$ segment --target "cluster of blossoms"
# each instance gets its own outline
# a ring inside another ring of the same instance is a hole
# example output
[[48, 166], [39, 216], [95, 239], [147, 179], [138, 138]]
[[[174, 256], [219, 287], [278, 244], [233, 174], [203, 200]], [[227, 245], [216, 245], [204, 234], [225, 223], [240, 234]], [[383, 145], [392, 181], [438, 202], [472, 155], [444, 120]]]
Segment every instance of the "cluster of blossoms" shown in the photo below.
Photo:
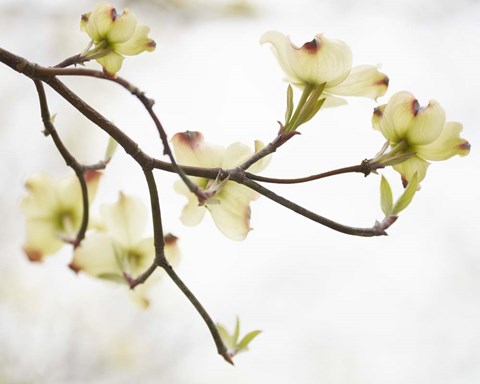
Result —
[[[340, 106], [346, 104], [345, 96], [361, 96], [376, 100], [388, 91], [389, 78], [376, 67], [369, 65], [353, 66], [352, 52], [346, 43], [317, 34], [312, 41], [297, 47], [282, 32], [270, 31], [261, 36], [260, 43], [270, 44], [288, 83], [286, 114], [277, 138], [277, 147], [268, 153], [261, 141], [255, 141], [254, 149], [237, 142], [225, 148], [207, 143], [201, 132], [191, 131], [174, 134], [171, 140], [178, 165], [218, 170], [218, 178], [190, 177], [190, 181], [202, 192], [204, 199], [199, 198], [195, 191], [182, 180], [175, 183], [174, 190], [188, 199], [179, 217], [185, 225], [192, 226], [199, 224], [208, 210], [217, 228], [231, 240], [244, 240], [250, 231], [250, 203], [259, 197], [259, 193], [233, 180], [234, 170], [258, 174], [269, 164], [271, 153], [293, 136], [300, 126], [312, 119], [322, 107]], [[95, 278], [125, 284], [129, 284], [153, 265], [157, 258], [153, 237], [144, 235], [148, 220], [148, 212], [140, 199], [120, 193], [117, 202], [100, 206], [100, 219], [87, 222], [84, 208], [94, 200], [101, 175], [98, 171], [86, 171], [84, 177], [88, 196], [84, 196], [79, 182], [74, 175], [57, 181], [48, 175], [33, 175], [26, 183], [28, 194], [20, 203], [26, 218], [26, 239], [24, 250], [30, 261], [41, 261], [46, 256], [57, 253], [66, 242], [74, 245], [73, 258], [69, 266], [73, 271], [85, 273]], [[446, 160], [456, 155], [464, 156], [469, 153], [470, 143], [459, 136], [463, 125], [457, 122], [447, 122], [443, 108], [433, 99], [423, 108], [411, 93], [404, 91], [393, 94], [387, 103], [373, 109], [372, 126], [384, 136], [386, 143], [377, 156], [368, 161], [373, 171], [390, 166], [400, 173], [404, 188], [402, 195], [394, 202], [390, 186], [385, 177], [381, 178], [381, 206], [386, 218], [379, 225], [386, 229], [410, 203], [425, 177], [430, 161]], [[127, 9], [120, 15], [110, 4], [101, 4], [81, 17], [81, 29], [89, 35], [91, 42], [85, 51], [78, 55], [76, 64], [96, 59], [107, 75], [113, 78], [121, 68], [124, 57], [155, 49], [155, 42], [148, 37], [149, 27], [138, 26], [135, 16]], [[239, 341], [240, 325], [238, 320], [232, 335], [221, 325], [216, 326], [231, 355], [246, 350], [250, 341], [259, 334], [259, 330], [248, 333]], [[166, 260], [174, 267], [179, 261], [179, 252], [175, 235], [168, 235], [163, 238]], [[144, 283], [133, 291], [134, 299], [144, 307], [148, 305], [147, 289], [159, 279], [156, 270]], [[295, 107], [293, 86], [303, 92]], [[84, 240], [80, 234], [83, 230], [85, 234]]]
[[[147, 223], [147, 211], [142, 201], [138, 198], [120, 193], [118, 201], [113, 204], [105, 204], [100, 207], [101, 220], [92, 220], [85, 239], [74, 250], [74, 255], [70, 267], [76, 272], [80, 271], [96, 278], [124, 284], [128, 284], [129, 278], [143, 273], [153, 262], [155, 255], [153, 238], [143, 236]], [[45, 257], [56, 253], [67, 243], [73, 244], [82, 223], [83, 213], [82, 196], [79, 181], [74, 174], [59, 180], [44, 174], [36, 174], [27, 180], [26, 184], [29, 194], [21, 201], [21, 207], [26, 217], [27, 232], [24, 250], [30, 261], [42, 261]], [[180, 254], [175, 236], [170, 234], [165, 237], [165, 253], [168, 261], [174, 266], [178, 264]], [[145, 284], [134, 290], [132, 295], [141, 306], [148, 306], [147, 290], [158, 280], [158, 273]], [[101, 174], [92, 170], [86, 173], [86, 179], [90, 204], [94, 200]]]

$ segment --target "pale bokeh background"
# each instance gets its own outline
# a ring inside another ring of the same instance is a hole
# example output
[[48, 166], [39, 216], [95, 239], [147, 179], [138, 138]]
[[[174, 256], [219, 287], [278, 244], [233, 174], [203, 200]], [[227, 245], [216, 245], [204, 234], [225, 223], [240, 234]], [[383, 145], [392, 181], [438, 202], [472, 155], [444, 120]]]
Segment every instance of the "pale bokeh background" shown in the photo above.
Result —
[[[172, 192], [173, 175], [158, 175], [166, 228], [180, 237], [183, 259], [178, 271], [215, 319], [231, 328], [238, 313], [245, 331], [263, 329], [248, 353], [237, 356], [235, 369], [222, 362], [200, 317], [167, 278], [152, 293], [152, 307], [144, 312], [135, 306], [124, 289], [74, 274], [65, 267], [70, 257], [67, 251], [38, 264], [30, 264], [21, 252], [25, 224], [19, 209], [24, 180], [33, 172], [48, 172], [60, 176], [69, 173], [49, 139], [44, 139], [33, 83], [0, 65], [0, 180], [1, 186], [0, 277], [0, 383], [196, 383], [469, 384], [480, 383], [480, 252], [479, 113], [477, 91], [480, 87], [480, 1], [448, 0], [378, 2], [369, 0], [301, 1], [250, 0], [234, 7], [226, 0], [142, 1], [116, 2], [117, 8], [131, 7], [141, 23], [149, 25], [158, 47], [155, 52], [126, 60], [121, 73], [156, 100], [156, 109], [169, 134], [185, 130], [202, 130], [208, 140], [226, 145], [234, 141], [272, 140], [283, 115], [286, 84], [270, 50], [257, 44], [263, 31], [279, 29], [300, 45], [318, 32], [344, 40], [352, 47], [355, 64], [380, 64], [391, 80], [387, 97], [400, 90], [411, 90], [424, 105], [433, 97], [447, 110], [447, 119], [461, 121], [472, 148], [470, 156], [432, 165], [420, 192], [385, 238], [355, 238], [335, 233], [260, 198], [252, 207], [252, 232], [244, 243], [231, 242], [219, 233], [208, 218], [197, 228], [183, 227], [177, 218], [185, 199]], [[293, 141], [280, 150], [264, 174], [272, 176], [299, 176], [354, 164], [375, 154], [383, 143], [381, 135], [371, 129], [370, 118], [374, 102], [352, 98], [348, 107], [322, 111]], [[77, 29], [80, 14], [93, 8], [95, 1], [1, 1], [0, 32], [1, 46], [42, 64], [50, 66], [83, 49], [89, 39]], [[377, 176], [346, 175], [308, 185], [273, 187], [277, 191], [325, 216], [351, 225], [368, 226], [381, 217]], [[160, 156], [162, 149], [155, 131], [138, 102], [115, 85], [68, 78], [68, 84], [121, 127], [152, 155]], [[80, 159], [93, 162], [103, 155], [106, 138], [52, 92], [50, 110], [57, 113], [57, 128]], [[120, 150], [106, 173], [96, 204], [114, 201], [119, 189], [148, 198], [142, 174]], [[397, 174], [386, 172], [399, 192]]]

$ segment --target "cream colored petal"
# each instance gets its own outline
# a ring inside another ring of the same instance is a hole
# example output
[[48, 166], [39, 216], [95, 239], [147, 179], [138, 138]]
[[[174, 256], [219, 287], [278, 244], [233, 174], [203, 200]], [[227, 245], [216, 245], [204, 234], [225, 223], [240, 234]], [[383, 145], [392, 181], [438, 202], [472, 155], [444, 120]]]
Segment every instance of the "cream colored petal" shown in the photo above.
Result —
[[463, 128], [462, 124], [457, 122], [447, 122], [444, 127], [439, 137], [432, 143], [425, 145], [416, 146], [417, 155], [426, 160], [431, 160], [436, 161], [445, 160], [456, 155], [464, 156], [468, 154], [470, 150], [470, 144], [464, 139], [459, 136]]
[[445, 124], [445, 114], [444, 110], [436, 101], [432, 100], [426, 107], [421, 107], [419, 108], [415, 118], [413, 124], [407, 132], [406, 137], [410, 145], [424, 145], [432, 143], [439, 137]]
[[108, 234], [101, 233], [91, 233], [82, 242], [80, 246], [75, 249], [73, 260], [70, 267], [76, 271], [81, 271], [93, 277], [109, 280], [122, 283], [126, 283], [123, 276], [123, 272], [120, 266], [121, 259], [123, 258], [123, 252]]
[[179, 164], [184, 165], [212, 168], [220, 167], [223, 162], [223, 156], [225, 149], [219, 146], [213, 145], [205, 142], [203, 136], [200, 132], [190, 131], [180, 133], [176, 133], [171, 140], [173, 145], [175, 156]]
[[107, 33], [106, 38], [113, 46], [120, 43], [124, 43], [130, 39], [134, 34], [136, 29], [137, 23], [136, 18], [130, 10], [126, 9], [121, 15], [116, 15]]
[[105, 73], [113, 77], [114, 77], [119, 70], [120, 70], [124, 59], [124, 57], [115, 52], [112, 52], [108, 54], [95, 60], [102, 66]]
[[336, 107], [348, 104], [346, 100], [342, 98], [333, 96], [327, 93], [326, 93], [322, 96], [325, 96], [325, 100], [322, 106], [322, 108], [329, 108]]
[[26, 222], [26, 238], [24, 246], [24, 250], [31, 261], [38, 261], [42, 260], [44, 256], [47, 256], [55, 253], [61, 249], [65, 243], [61, 239], [58, 235], [57, 230], [52, 220], [38, 219], [31, 219]]
[[394, 165], [393, 168], [401, 174], [404, 186], [406, 186], [408, 182], [412, 179], [416, 172], [417, 174], [417, 179], [419, 183], [424, 179], [426, 175], [427, 169], [430, 164], [426, 161], [417, 156], [413, 156], [405, 161], [399, 164]]
[[[381, 127], [382, 122], [386, 103], [375, 108], [372, 117], [372, 125], [374, 129], [379, 131], [383, 133]], [[388, 133], [390, 132], [386, 132], [385, 136], [388, 138], [392, 135]]]
[[145, 206], [139, 198], [120, 193], [118, 201], [113, 204], [106, 204], [101, 207], [101, 215], [113, 239], [127, 249], [138, 243], [142, 239], [147, 221], [147, 211]]
[[208, 205], [207, 207], [218, 229], [226, 236], [233, 240], [239, 241], [244, 240], [250, 230], [250, 202], [259, 196], [257, 193], [241, 185], [229, 181], [218, 197], [220, 204]]
[[98, 4], [88, 16], [88, 21], [84, 22], [86, 32], [96, 44], [105, 38], [112, 25], [113, 21], [116, 16], [116, 10], [112, 5], [108, 4]]
[[180, 218], [183, 224], [190, 226], [194, 226], [199, 224], [203, 218], [206, 211], [206, 208], [203, 206], [199, 206], [198, 199], [194, 194], [190, 192], [184, 183], [180, 180], [175, 182], [174, 187], [175, 191], [187, 197], [188, 201], [186, 205], [183, 207], [182, 212]]
[[335, 87], [326, 87], [327, 92], [335, 95], [346, 96], [362, 96], [374, 99], [384, 95], [387, 91], [389, 79], [384, 73], [378, 71], [377, 67], [368, 65], [364, 65], [360, 66], [353, 67], [347, 78]]
[[228, 146], [225, 150], [223, 159], [222, 168], [227, 169], [235, 168], [247, 160], [251, 157], [253, 153], [251, 149], [246, 145], [240, 142], [236, 142]]
[[[255, 163], [246, 170], [250, 172], [256, 174], [262, 171], [267, 167], [271, 160], [272, 156], [268, 155], [269, 156], [264, 157]], [[262, 141], [256, 140], [255, 143], [255, 153], [256, 153], [263, 149], [265, 146]]]
[[154, 241], [153, 237], [149, 237], [141, 240], [136, 244], [132, 247], [127, 250], [127, 256], [124, 260], [123, 271], [127, 272], [130, 276], [136, 277], [146, 271], [154, 261], [155, 255]]
[[170, 264], [174, 267], [178, 266], [179, 263], [181, 258], [181, 254], [180, 249], [178, 245], [178, 238], [175, 236], [171, 234], [167, 234], [164, 238], [165, 248], [165, 254], [167, 259]]
[[328, 39], [321, 35], [316, 35], [314, 40], [305, 44], [300, 48], [296, 48], [292, 45], [287, 51], [287, 58], [290, 66], [297, 77], [306, 83], [317, 85], [327, 83], [325, 88], [333, 87], [345, 80], [351, 71], [352, 63], [352, 56], [350, 48], [343, 42], [339, 40]]
[[128, 41], [126, 41], [123, 43], [115, 44], [115, 51], [121, 54], [130, 56], [139, 54], [145, 51], [153, 51], [156, 46], [155, 41], [149, 38], [148, 35], [150, 28], [143, 26], [138, 26], [135, 31], [135, 32]]
[[410, 92], [402, 91], [393, 95], [388, 102], [383, 112], [383, 117], [380, 129], [384, 136], [389, 140], [391, 144], [395, 144], [406, 138], [408, 132], [413, 123], [418, 111], [419, 106], [417, 100]]
[[261, 36], [260, 41], [261, 44], [270, 43], [275, 56], [280, 66], [286, 75], [289, 82], [296, 85], [301, 87], [303, 83], [303, 79], [299, 78], [292, 68], [289, 62], [289, 50], [295, 49], [292, 45], [288, 37], [281, 33], [276, 31], [268, 31]]
[[23, 212], [27, 218], [47, 218], [51, 216], [53, 211], [57, 210], [58, 202], [57, 197], [58, 181], [54, 179], [49, 175], [45, 174], [34, 174], [26, 181], [25, 186], [28, 192], [27, 196], [23, 198], [20, 204]]

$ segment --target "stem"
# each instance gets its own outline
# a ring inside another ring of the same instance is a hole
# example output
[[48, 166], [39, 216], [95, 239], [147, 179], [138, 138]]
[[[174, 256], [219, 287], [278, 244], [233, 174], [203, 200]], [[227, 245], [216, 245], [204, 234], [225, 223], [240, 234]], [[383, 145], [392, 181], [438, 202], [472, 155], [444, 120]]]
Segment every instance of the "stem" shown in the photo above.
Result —
[[232, 356], [228, 352], [226, 347], [222, 340], [217, 328], [214, 322], [208, 313], [196, 297], [184, 283], [169, 264], [165, 265], [162, 265], [166, 272], [175, 284], [178, 287], [191, 303], [202, 318], [206, 324], [214, 340], [218, 352], [228, 363], [233, 364]]
[[251, 180], [269, 183], [282, 184], [295, 184], [308, 182], [342, 174], [349, 173], [363, 173], [365, 177], [369, 175], [371, 170], [368, 160], [363, 160], [360, 165], [351, 166], [325, 172], [309, 176], [298, 178], [292, 178], [288, 179], [282, 178], [273, 178], [261, 176], [246, 172], [244, 176]]
[[165, 130], [158, 117], [153, 109], [154, 101], [146, 96], [144, 92], [140, 91], [137, 87], [133, 85], [125, 79], [118, 77], [114, 78], [107, 76], [102, 72], [93, 70], [77, 68], [50, 68], [40, 67], [36, 69], [38, 73], [44, 76], [83, 76], [99, 78], [105, 80], [113, 81], [126, 89], [132, 94], [138, 98], [147, 111], [154, 123], [158, 132], [164, 148], [164, 154], [168, 156], [176, 172], [192, 193], [194, 193], [198, 198], [200, 203], [205, 201], [208, 197], [197, 185], [190, 180], [181, 167], [177, 164], [172, 151], [168, 142], [168, 138]]
[[310, 84], [307, 84], [304, 89], [302, 93], [302, 95], [297, 105], [296, 109], [292, 118], [287, 122], [285, 122], [285, 132], [287, 132], [294, 131], [296, 127], [296, 120], [297, 122], [299, 116], [303, 109], [303, 107], [306, 102], [313, 91], [314, 90], [314, 86]]
[[248, 179], [245, 179], [241, 181], [234, 180], [244, 185], [283, 206], [309, 219], [332, 229], [339, 232], [355, 236], [368, 237], [387, 235], [387, 233], [382, 229], [377, 227], [367, 228], [352, 227], [341, 224], [314, 213], [295, 203], [281, 196], [253, 181]]
[[85, 167], [80, 164], [68, 150], [63, 143], [54, 126], [51, 121], [51, 117], [45, 92], [42, 82], [38, 80], [33, 80], [38, 94], [41, 112], [41, 116], [46, 132], [51, 136], [56, 147], [68, 166], [73, 169], [79, 181], [82, 194], [82, 206], [83, 210], [82, 217], [82, 221], [73, 244], [76, 248], [84, 238], [87, 230], [89, 219], [89, 203], [88, 190], [85, 177]]
[[[154, 240], [156, 253], [155, 262], [156, 266], [162, 267], [175, 284], [189, 300], [205, 322], [213, 338], [219, 354], [228, 362], [233, 364], [231, 357], [228, 353], [227, 349], [222, 340], [214, 322], [210, 316], [193, 293], [179, 277], [169, 263], [165, 255], [164, 246], [164, 239], [163, 230], [158, 192], [154, 177], [152, 171], [145, 171], [145, 176], [147, 181], [150, 197], [154, 231]], [[153, 273], [154, 268], [150, 267], [145, 273]]]

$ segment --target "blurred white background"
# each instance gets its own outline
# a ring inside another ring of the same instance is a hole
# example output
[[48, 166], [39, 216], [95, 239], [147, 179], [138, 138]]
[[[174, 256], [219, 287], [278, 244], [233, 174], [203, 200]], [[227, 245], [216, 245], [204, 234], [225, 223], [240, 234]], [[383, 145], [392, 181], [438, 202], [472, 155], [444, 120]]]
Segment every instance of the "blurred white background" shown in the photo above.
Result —
[[[283, 117], [286, 85], [270, 49], [260, 46], [257, 39], [270, 28], [288, 34], [299, 45], [321, 32], [348, 42], [354, 53], [354, 64], [380, 64], [391, 80], [388, 94], [379, 103], [401, 89], [413, 92], [424, 106], [430, 98], [438, 100], [447, 112], [447, 120], [461, 121], [472, 148], [470, 156], [432, 165], [414, 201], [384, 238], [356, 238], [333, 232], [261, 198], [252, 204], [252, 231], [245, 242], [233, 242], [220, 235], [208, 216], [198, 228], [183, 227], [178, 217], [185, 200], [171, 190], [175, 177], [158, 173], [166, 229], [180, 237], [183, 259], [177, 271], [216, 320], [232, 328], [237, 314], [241, 317], [243, 330], [263, 329], [248, 353], [236, 357], [236, 368], [222, 362], [201, 319], [174, 285], [166, 277], [152, 294], [152, 307], [142, 312], [129, 298], [126, 289], [72, 273], [66, 266], [70, 256], [68, 250], [39, 264], [29, 263], [21, 250], [24, 234], [24, 221], [19, 208], [25, 179], [33, 172], [47, 172], [59, 176], [70, 173], [48, 138], [44, 138], [33, 83], [0, 64], [0, 205], [0, 383], [188, 383], [469, 384], [480, 383], [480, 231], [479, 132], [480, 110], [476, 93], [480, 88], [480, 2], [472, 0], [406, 0], [386, 2], [367, 0], [282, 1], [262, 0], [233, 3], [227, 0], [142, 1], [116, 2], [118, 9], [132, 8], [140, 23], [150, 25], [158, 50], [125, 60], [121, 74], [156, 99], [156, 109], [170, 136], [177, 131], [201, 130], [209, 141], [225, 145], [235, 141], [272, 140]], [[349, 106], [321, 111], [313, 121], [301, 128], [302, 133], [279, 151], [264, 174], [271, 176], [300, 176], [354, 164], [374, 155], [384, 142], [380, 134], [371, 129], [370, 118], [375, 102], [350, 98]], [[83, 49], [89, 40], [78, 28], [80, 14], [92, 10], [95, 1], [1, 0], [0, 26], [1, 46], [42, 65], [53, 65]], [[379, 176], [346, 175], [307, 185], [273, 187], [276, 191], [325, 216], [353, 226], [370, 226], [379, 218]], [[160, 158], [162, 149], [154, 128], [138, 102], [117, 86], [86, 79], [66, 79], [70, 86], [135, 139], [149, 153]], [[107, 138], [51, 91], [50, 110], [57, 114], [56, 127], [80, 160], [93, 162], [102, 157]], [[121, 149], [106, 171], [95, 205], [115, 201], [119, 189], [148, 199], [144, 178]], [[399, 177], [391, 172], [385, 172], [399, 193]]]

